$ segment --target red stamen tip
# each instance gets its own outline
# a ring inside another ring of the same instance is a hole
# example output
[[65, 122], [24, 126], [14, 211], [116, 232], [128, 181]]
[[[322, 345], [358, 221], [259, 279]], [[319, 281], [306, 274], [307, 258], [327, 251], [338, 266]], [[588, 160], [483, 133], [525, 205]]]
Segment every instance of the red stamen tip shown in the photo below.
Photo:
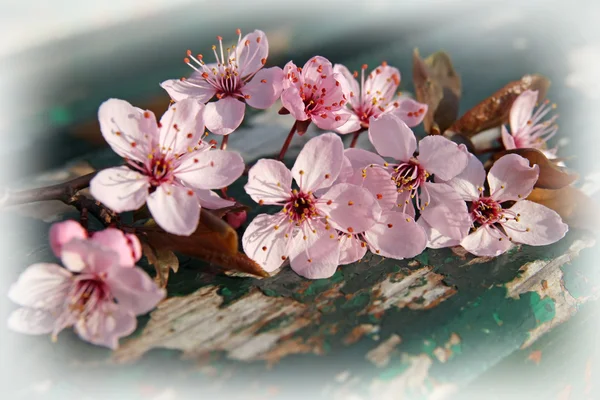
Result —
[[361, 69], [365, 70], [369, 67], [368, 66], [367, 64], [363, 64], [361, 68]]

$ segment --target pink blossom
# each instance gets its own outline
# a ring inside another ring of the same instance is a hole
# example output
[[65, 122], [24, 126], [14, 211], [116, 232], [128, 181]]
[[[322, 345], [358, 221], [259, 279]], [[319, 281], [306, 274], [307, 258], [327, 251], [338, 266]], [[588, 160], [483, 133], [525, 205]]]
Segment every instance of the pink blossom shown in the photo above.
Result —
[[426, 247], [427, 239], [424, 229], [416, 223], [414, 216], [403, 213], [396, 206], [398, 196], [396, 184], [393, 180], [389, 171], [378, 166], [385, 162], [376, 154], [360, 149], [351, 148], [344, 151], [350, 173], [340, 174], [340, 181], [353, 184], [367, 189], [379, 205], [383, 211], [377, 223], [363, 231], [352, 234], [340, 232], [341, 251], [340, 256], [340, 264], [349, 264], [361, 259], [365, 254], [368, 247], [371, 252], [382, 256], [396, 259], [411, 258], [421, 253]]
[[[119, 338], [131, 334], [135, 329], [137, 322], [135, 316], [147, 313], [165, 296], [164, 290], [158, 288], [149, 276], [138, 267], [121, 265], [120, 244], [116, 248], [104, 245], [97, 239], [74, 238], [60, 245], [60, 254], [64, 268], [55, 264], [45, 263], [35, 264], [26, 269], [11, 287], [8, 294], [10, 299], [22, 307], [11, 314], [8, 321], [9, 328], [21, 333], [32, 334], [45, 334], [52, 333], [54, 339], [62, 329], [72, 326], [83, 340], [113, 349], [117, 347]], [[67, 229], [64, 225], [61, 229]]]
[[211, 132], [221, 135], [228, 135], [240, 126], [244, 116], [246, 104], [257, 109], [266, 109], [272, 106], [281, 94], [283, 73], [280, 67], [263, 68], [267, 60], [269, 48], [267, 38], [264, 32], [257, 30], [243, 37], [238, 29], [238, 44], [226, 49], [225, 55], [221, 36], [217, 37], [219, 44], [219, 53], [216, 46], [212, 47], [217, 63], [206, 64], [201, 54], [195, 57], [189, 49], [184, 60], [194, 71], [188, 79], [175, 79], [164, 81], [161, 85], [169, 94], [174, 101], [180, 101], [189, 98], [193, 98], [202, 103], [208, 102], [211, 98], [215, 97], [219, 100], [207, 104], [204, 113], [204, 119], [206, 126]]
[[376, 164], [382, 163], [390, 171], [398, 191], [398, 203], [405, 214], [415, 215], [411, 199], [415, 199], [422, 218], [431, 226], [450, 238], [460, 240], [467, 234], [471, 223], [466, 205], [452, 187], [444, 183], [430, 181], [434, 174], [437, 180], [447, 181], [459, 174], [465, 167], [468, 160], [467, 153], [454, 143], [441, 136], [428, 136], [419, 141], [419, 153], [416, 157], [417, 144], [415, 136], [409, 127], [396, 115], [389, 112], [370, 122], [369, 135], [371, 142], [381, 156], [397, 160], [390, 164], [380, 159]]
[[[260, 205], [278, 205], [284, 207], [274, 215], [260, 214], [250, 224], [241, 239], [245, 253], [269, 272], [276, 270], [288, 259], [293, 270], [300, 275], [311, 279], [331, 277], [339, 264], [340, 244], [336, 230], [349, 234], [365, 231], [377, 222], [381, 213], [381, 208], [368, 190], [348, 183], [333, 184], [339, 176], [344, 158], [343, 144], [340, 138], [332, 133], [326, 133], [309, 140], [300, 153], [291, 172], [279, 161], [263, 159], [250, 169], [248, 182], [244, 190]], [[292, 179], [297, 183], [299, 189], [292, 189]]]
[[[448, 182], [460, 195], [464, 201], [468, 202], [472, 226], [470, 234], [460, 241], [460, 245], [473, 254], [480, 256], [497, 256], [512, 248], [514, 243], [519, 243], [536, 246], [551, 244], [561, 239], [566, 234], [568, 227], [556, 212], [544, 206], [524, 199], [531, 193], [539, 175], [539, 166], [530, 167], [527, 159], [515, 154], [510, 154], [504, 156], [494, 163], [487, 176], [489, 192], [483, 187], [486, 176], [482, 163], [474, 156], [469, 154], [469, 163], [463, 172]], [[436, 240], [448, 240], [442, 236]]]
[[351, 117], [345, 106], [346, 100], [340, 82], [343, 77], [333, 71], [333, 65], [325, 57], [315, 56], [306, 63], [303, 68], [299, 68], [291, 61], [286, 64], [283, 70], [284, 74], [283, 89], [281, 100], [283, 105], [297, 121], [306, 121], [311, 120], [320, 128], [326, 130], [337, 129]]
[[371, 72], [365, 81], [365, 72], [367, 65], [362, 65], [360, 85], [357, 79], [358, 72], [351, 73], [344, 65], [336, 64], [333, 70], [342, 76], [341, 85], [350, 106], [351, 116], [345, 124], [335, 130], [340, 133], [345, 134], [369, 128], [369, 121], [373, 118], [377, 118], [385, 113], [392, 112], [401, 119], [411, 128], [421, 123], [427, 111], [428, 106], [406, 97], [396, 97], [396, 91], [400, 82], [400, 74], [399, 70], [388, 65], [384, 63]]
[[547, 141], [555, 135], [558, 129], [555, 123], [558, 116], [555, 115], [546, 120], [542, 120], [551, 110], [555, 108], [555, 105], [550, 105], [548, 100], [544, 101], [543, 105], [535, 110], [536, 104], [538, 100], [538, 91], [526, 90], [515, 100], [511, 108], [509, 117], [510, 129], [510, 134], [504, 125], [502, 127], [502, 142], [507, 150], [522, 148], [533, 148], [541, 150], [549, 159], [556, 158], [556, 148], [552, 149], [547, 149]]
[[205, 129], [201, 117], [204, 106], [193, 99], [182, 100], [169, 108], [158, 124], [152, 112], [139, 109], [122, 100], [110, 99], [102, 104], [99, 110], [99, 118], [102, 134], [114, 151], [126, 160], [127, 165], [103, 170], [91, 181], [90, 189], [93, 196], [117, 213], [139, 209], [145, 202], [157, 224], [168, 232], [179, 235], [190, 235], [197, 227], [201, 204], [211, 209], [234, 204], [221, 198], [210, 190], [226, 187], [235, 181], [243, 172], [244, 164], [240, 155], [230, 151], [214, 150], [201, 139]]

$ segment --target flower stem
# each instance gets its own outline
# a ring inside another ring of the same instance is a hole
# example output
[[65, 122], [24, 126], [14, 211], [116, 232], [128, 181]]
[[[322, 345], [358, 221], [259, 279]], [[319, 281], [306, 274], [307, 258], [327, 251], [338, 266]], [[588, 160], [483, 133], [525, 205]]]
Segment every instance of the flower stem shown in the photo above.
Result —
[[362, 128], [355, 132], [354, 132], [352, 140], [349, 146], [349, 148], [354, 148], [356, 145], [360, 134], [366, 130], [365, 128]]
[[293, 137], [296, 131], [296, 130], [298, 122], [297, 120], [293, 125], [283, 145], [279, 154], [278, 159], [280, 161], [282, 161], [291, 143]]
[[228, 141], [229, 135], [225, 135], [222, 140], [220, 149], [222, 150], [226, 150], [228, 143]]

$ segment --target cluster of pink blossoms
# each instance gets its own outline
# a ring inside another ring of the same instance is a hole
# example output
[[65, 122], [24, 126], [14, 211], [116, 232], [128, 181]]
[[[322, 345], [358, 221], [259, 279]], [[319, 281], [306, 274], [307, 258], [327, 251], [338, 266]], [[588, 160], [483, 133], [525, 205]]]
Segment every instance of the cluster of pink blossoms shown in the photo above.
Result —
[[[261, 206], [280, 207], [274, 214], [258, 214], [245, 229], [242, 240], [244, 252], [269, 273], [287, 264], [301, 276], [314, 279], [331, 277], [339, 266], [361, 260], [368, 251], [384, 257], [403, 259], [418, 255], [426, 248], [460, 246], [476, 256], [498, 256], [517, 244], [546, 245], [560, 240], [568, 229], [556, 212], [527, 200], [538, 178], [539, 168], [514, 153], [498, 159], [487, 175], [481, 162], [464, 148], [441, 136], [427, 136], [418, 142], [411, 128], [422, 122], [428, 106], [397, 94], [401, 72], [384, 62], [365, 77], [366, 64], [359, 74], [316, 55], [301, 68], [290, 61], [283, 67], [264, 68], [268, 55], [267, 35], [257, 30], [243, 37], [238, 29], [238, 44], [224, 50], [221, 36], [213, 50], [216, 62], [206, 63], [203, 56], [188, 51], [185, 61], [194, 71], [190, 77], [161, 83], [174, 102], [158, 122], [152, 112], [134, 107], [124, 100], [110, 99], [101, 105], [98, 114], [102, 135], [114, 151], [124, 159], [124, 165], [100, 171], [90, 183], [92, 196], [116, 213], [137, 210], [146, 205], [156, 223], [170, 234], [188, 236], [197, 230], [201, 208], [218, 209], [233, 205], [232, 198], [222, 197], [212, 190], [225, 189], [243, 175], [246, 166], [238, 153], [226, 150], [227, 137], [241, 125], [247, 105], [260, 109], [270, 108], [278, 99], [296, 121], [280, 155], [281, 160], [296, 130], [301, 135], [310, 123], [327, 131], [308, 141], [289, 170], [282, 161], [262, 158], [249, 169], [245, 191]], [[33, 334], [50, 333], [55, 337], [63, 328], [72, 327], [82, 339], [115, 349], [119, 338], [134, 332], [137, 316], [151, 310], [166, 295], [135, 263], [142, 257], [138, 237], [112, 228], [89, 235], [77, 222], [69, 221], [54, 225], [50, 234], [51, 247], [64, 266], [38, 263], [28, 268], [11, 288], [9, 297], [23, 307], [12, 313], [8, 325], [16, 331]], [[535, 112], [538, 92], [526, 91], [516, 99], [510, 113], [510, 132], [502, 126], [502, 140], [506, 149], [537, 148], [553, 159], [557, 150], [547, 150], [546, 141], [556, 133], [555, 117], [542, 121], [551, 108], [546, 103]], [[366, 130], [375, 152], [354, 148], [358, 135]], [[245, 223], [245, 213], [231, 214], [228, 221], [237, 227]], [[355, 133], [351, 146], [347, 150], [338, 134]], [[223, 137], [220, 150], [215, 140], [206, 141], [207, 130]]]

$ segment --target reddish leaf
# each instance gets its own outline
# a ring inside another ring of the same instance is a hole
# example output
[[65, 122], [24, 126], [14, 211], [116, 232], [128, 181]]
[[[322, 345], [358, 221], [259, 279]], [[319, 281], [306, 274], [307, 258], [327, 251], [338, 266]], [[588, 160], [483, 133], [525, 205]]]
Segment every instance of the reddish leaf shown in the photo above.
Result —
[[179, 261], [176, 255], [170, 250], [159, 249], [157, 250], [152, 248], [148, 243], [142, 242], [143, 253], [147, 258], [149, 263], [155, 267], [156, 272], [155, 281], [159, 287], [164, 288], [167, 286], [169, 276], [172, 269], [175, 274], [178, 270], [179, 266]]
[[570, 227], [574, 227], [593, 230], [597, 230], [600, 226], [600, 214], [597, 212], [599, 208], [598, 203], [576, 188], [572, 186], [566, 186], [557, 190], [547, 189], [535, 188], [527, 199], [534, 202], [541, 204], [557, 212]]

